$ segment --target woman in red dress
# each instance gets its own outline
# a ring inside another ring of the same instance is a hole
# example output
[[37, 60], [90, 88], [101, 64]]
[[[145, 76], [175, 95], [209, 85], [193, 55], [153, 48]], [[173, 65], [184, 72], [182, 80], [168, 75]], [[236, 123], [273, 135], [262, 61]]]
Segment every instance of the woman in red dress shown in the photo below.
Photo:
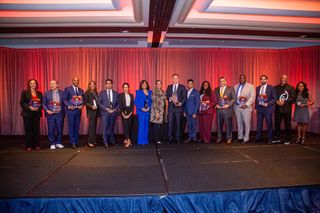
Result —
[[213, 119], [215, 108], [216, 102], [217, 104], [216, 98], [212, 90], [209, 82], [208, 81], [204, 81], [201, 86], [200, 93], [200, 99], [199, 120], [200, 142], [209, 143], [211, 142], [211, 133], [212, 129]]

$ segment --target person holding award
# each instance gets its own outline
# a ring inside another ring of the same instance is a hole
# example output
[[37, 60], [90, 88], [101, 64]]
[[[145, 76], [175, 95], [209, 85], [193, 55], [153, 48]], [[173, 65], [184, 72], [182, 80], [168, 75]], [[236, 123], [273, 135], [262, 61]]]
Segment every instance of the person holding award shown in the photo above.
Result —
[[187, 117], [188, 135], [188, 140], [185, 142], [197, 142], [197, 116], [199, 111], [200, 99], [200, 95], [198, 91], [194, 88], [194, 81], [190, 78], [187, 82], [187, 87], [188, 89], [187, 94], [187, 98], [184, 105], [184, 116]]
[[107, 88], [99, 93], [99, 97], [101, 116], [103, 136], [103, 141], [105, 148], [108, 148], [110, 144], [111, 145], [115, 145], [114, 129], [115, 125], [116, 117], [118, 112], [119, 106], [118, 92], [114, 91], [113, 88], [113, 83], [112, 79], [107, 79], [105, 82], [105, 88]]
[[227, 132], [226, 137], [227, 143], [228, 145], [232, 143], [232, 125], [233, 109], [234, 109], [233, 105], [236, 101], [236, 97], [235, 92], [233, 87], [227, 86], [227, 82], [225, 77], [221, 77], [220, 76], [219, 81], [220, 86], [215, 89], [215, 92], [218, 102], [216, 106], [217, 115], [218, 131], [218, 138], [216, 142], [216, 143], [220, 143], [222, 140], [222, 136], [223, 126], [225, 122]]
[[43, 97], [43, 108], [45, 112], [45, 115], [47, 119], [48, 131], [48, 137], [50, 144], [50, 149], [54, 149], [58, 148], [60, 149], [65, 147], [62, 144], [63, 127], [65, 112], [63, 100], [63, 91], [58, 89], [59, 85], [57, 81], [56, 80], [52, 80], [49, 82], [50, 90], [45, 93]]
[[172, 77], [173, 84], [169, 85], [166, 90], [166, 97], [168, 101], [168, 129], [169, 143], [172, 143], [174, 139], [174, 131], [175, 133], [175, 138], [178, 143], [182, 142], [181, 141], [181, 121], [183, 110], [182, 106], [186, 100], [186, 96], [187, 94], [185, 86], [181, 84], [179, 84], [179, 75], [177, 74], [173, 74]]
[[23, 117], [24, 128], [25, 132], [25, 141], [26, 149], [27, 151], [31, 151], [33, 149], [39, 150], [40, 149], [39, 142], [40, 120], [41, 115], [42, 117], [42, 93], [38, 91], [37, 90], [38, 86], [38, 82], [34, 79], [30, 79], [28, 82], [27, 90], [24, 90], [21, 95], [20, 101], [20, 105], [22, 108], [21, 116]]
[[211, 141], [211, 137], [213, 121], [214, 111], [215, 113], [215, 107], [217, 102], [216, 97], [214, 93], [211, 88], [210, 84], [208, 81], [204, 81], [201, 86], [200, 91], [200, 97], [199, 118], [199, 125], [200, 141], [206, 143], [210, 143]]
[[124, 82], [122, 86], [123, 92], [119, 94], [119, 110], [122, 120], [123, 127], [125, 135], [124, 144], [125, 148], [132, 146], [131, 135], [133, 126], [133, 122], [134, 102], [134, 96], [129, 91], [130, 88], [129, 83]]
[[310, 96], [308, 91], [307, 84], [304, 82], [300, 81], [297, 85], [295, 91], [295, 102], [294, 121], [297, 122], [297, 126], [298, 136], [296, 142], [297, 143], [301, 143], [303, 146], [305, 143], [305, 137], [306, 131], [308, 124], [310, 121], [310, 116], [309, 109], [308, 107], [314, 104], [314, 102]]
[[81, 111], [84, 105], [83, 100], [84, 91], [79, 86], [79, 78], [75, 76], [72, 80], [72, 85], [68, 87], [66, 87], [63, 93], [63, 100], [64, 104], [66, 107], [66, 113], [68, 118], [68, 122], [69, 132], [70, 143], [73, 149], [78, 149], [76, 148], [80, 147], [79, 140], [79, 131], [81, 116]]
[[272, 136], [273, 132], [272, 131], [273, 127], [272, 120], [272, 115], [274, 111], [275, 107], [276, 97], [277, 97], [275, 89], [271, 85], [267, 84], [268, 78], [265, 74], [260, 76], [261, 85], [256, 88], [256, 96], [255, 107], [257, 111], [257, 124], [256, 141], [260, 142], [263, 124], [264, 119], [266, 119], [267, 124], [268, 136], [268, 144], [272, 144]]
[[138, 130], [138, 143], [139, 145], [143, 145], [148, 144], [150, 114], [152, 106], [152, 91], [151, 91], [148, 83], [145, 79], [140, 82], [139, 90], [136, 91], [136, 97], [134, 102], [137, 110], [138, 121], [139, 125]]
[[249, 83], [246, 82], [246, 77], [243, 73], [239, 78], [239, 83], [234, 86], [234, 90], [236, 91], [236, 103], [234, 106], [237, 121], [238, 131], [238, 141], [243, 143], [244, 144], [249, 142], [250, 127], [251, 121], [252, 110], [252, 106], [255, 101], [255, 89], [253, 85]]
[[280, 79], [280, 84], [279, 84], [274, 87], [276, 91], [277, 97], [277, 99], [275, 109], [275, 127], [273, 143], [280, 143], [281, 126], [282, 120], [284, 120], [285, 126], [285, 142], [283, 142], [287, 145], [291, 143], [291, 136], [292, 132], [291, 127], [292, 105], [294, 103], [295, 97], [295, 92], [294, 87], [288, 84], [288, 76], [286, 75], [282, 75]]
[[150, 121], [153, 125], [153, 133], [154, 139], [157, 144], [161, 144], [163, 140], [164, 137], [162, 136], [163, 130], [163, 123], [167, 121], [166, 110], [166, 97], [164, 92], [162, 88], [162, 81], [158, 80], [154, 83], [156, 83], [155, 89], [152, 92], [152, 103]]
[[86, 106], [86, 111], [89, 123], [88, 130], [88, 146], [91, 148], [95, 147], [95, 146], [97, 142], [96, 132], [97, 120], [100, 115], [99, 102], [98, 94], [95, 81], [90, 81], [84, 95], [84, 102]]

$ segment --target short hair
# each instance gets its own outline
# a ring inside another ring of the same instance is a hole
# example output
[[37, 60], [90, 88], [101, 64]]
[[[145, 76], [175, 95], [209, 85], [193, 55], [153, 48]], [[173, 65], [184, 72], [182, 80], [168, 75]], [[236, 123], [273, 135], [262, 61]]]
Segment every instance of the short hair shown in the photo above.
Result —
[[268, 76], [266, 75], [261, 75], [260, 78], [261, 81], [262, 77], [266, 77], [264, 78], [268, 79]]
[[129, 89], [130, 87], [129, 83], [125, 82], [122, 84], [122, 87], [123, 89], [125, 85], [127, 85]]
[[244, 74], [242, 74], [238, 77], [242, 77], [246, 78], [246, 75]]
[[149, 83], [148, 85], [148, 81], [144, 80], [142, 80], [141, 82], [140, 80], [139, 90], [142, 90], [143, 89], [142, 86], [145, 82], [147, 85], [147, 90], [151, 89], [150, 88]]
[[175, 73], [171, 75], [173, 76], [172, 77], [176, 76], [179, 77], [179, 74]]
[[55, 81], [57, 85], [58, 84], [60, 83], [56, 80], [54, 79], [50, 80], [49, 84], [51, 81]]
[[188, 78], [187, 83], [191, 82], [194, 83], [194, 80], [193, 79], [189, 79]]
[[113, 83], [112, 79], [106, 79], [105, 81], [105, 85], [108, 81], [110, 81], [112, 85]]
[[218, 80], [225, 79], [225, 80], [227, 79], [223, 76], [218, 78], [220, 79]]

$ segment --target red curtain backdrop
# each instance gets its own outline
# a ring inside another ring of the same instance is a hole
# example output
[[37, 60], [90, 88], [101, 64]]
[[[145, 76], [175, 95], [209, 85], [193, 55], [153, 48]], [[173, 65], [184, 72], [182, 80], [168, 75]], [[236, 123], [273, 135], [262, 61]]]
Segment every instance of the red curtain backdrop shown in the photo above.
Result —
[[[289, 74], [289, 83], [295, 86], [298, 81], [302, 80], [308, 83], [311, 95], [315, 101], [315, 105], [310, 110], [312, 119], [309, 131], [320, 133], [320, 113], [319, 108], [320, 92], [320, 47], [315, 47], [280, 50], [250, 49], [122, 49], [98, 48], [73, 48], [51, 49], [16, 49], [0, 48], [0, 93], [1, 97], [0, 108], [0, 131], [2, 135], [20, 135], [24, 133], [19, 102], [21, 91], [26, 88], [27, 80], [31, 78], [37, 79], [39, 83], [39, 90], [43, 92], [48, 89], [48, 82], [52, 79], [59, 80], [61, 90], [71, 84], [71, 79], [75, 76], [80, 76], [80, 85], [84, 90], [90, 80], [96, 80], [99, 91], [103, 89], [105, 79], [110, 78], [114, 80], [114, 88], [119, 91], [123, 82], [129, 82], [133, 93], [138, 88], [139, 80], [147, 79], [153, 89], [156, 78], [163, 80], [165, 88], [171, 81], [171, 74], [176, 73], [180, 74], [181, 82], [185, 84], [188, 78], [194, 78], [196, 87], [200, 87], [202, 81], [208, 80], [213, 87], [217, 87], [219, 76], [226, 76], [229, 86], [237, 83], [239, 75], [243, 73], [247, 75], [247, 81], [259, 85], [259, 75], [264, 74], [269, 75], [269, 83], [274, 85], [279, 83], [280, 74]], [[80, 132], [86, 134], [88, 125], [85, 110], [83, 110]], [[46, 119], [41, 118], [41, 133], [46, 135], [47, 129]], [[122, 128], [119, 118], [116, 125], [116, 132], [121, 134]], [[254, 112], [251, 129], [256, 130], [256, 117]], [[63, 133], [67, 134], [67, 124]], [[233, 127], [236, 129], [236, 122]]]

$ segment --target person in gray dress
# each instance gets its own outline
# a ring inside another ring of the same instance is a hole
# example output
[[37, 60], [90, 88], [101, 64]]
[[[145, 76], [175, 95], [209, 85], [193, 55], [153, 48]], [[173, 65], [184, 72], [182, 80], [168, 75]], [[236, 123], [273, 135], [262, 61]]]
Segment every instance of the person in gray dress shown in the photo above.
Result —
[[297, 85], [295, 90], [296, 94], [295, 102], [294, 121], [298, 123], [297, 124], [298, 138], [297, 137], [296, 143], [306, 144], [305, 143], [305, 135], [308, 124], [310, 120], [309, 107], [308, 109], [309, 106], [314, 104], [314, 103], [309, 94], [307, 86], [305, 82], [300, 81]]

